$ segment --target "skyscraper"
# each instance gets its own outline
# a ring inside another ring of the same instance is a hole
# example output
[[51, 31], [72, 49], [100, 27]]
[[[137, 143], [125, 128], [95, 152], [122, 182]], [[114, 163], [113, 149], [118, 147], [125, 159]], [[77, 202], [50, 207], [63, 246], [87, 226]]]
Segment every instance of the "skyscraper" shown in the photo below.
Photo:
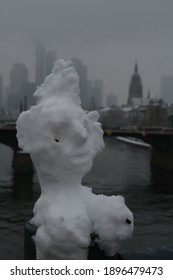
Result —
[[56, 52], [54, 51], [46, 51], [46, 49], [40, 44], [38, 44], [36, 50], [36, 85], [40, 86], [44, 81], [45, 77], [50, 74], [53, 67], [53, 65], [57, 57]]
[[72, 61], [75, 68], [79, 76], [80, 88], [80, 92], [81, 104], [83, 108], [84, 109], [88, 109], [89, 105], [88, 88], [88, 70], [87, 66], [84, 65], [80, 59], [76, 58], [72, 58], [71, 61]]
[[164, 99], [165, 102], [169, 103], [173, 103], [173, 76], [164, 76], [161, 78], [160, 89], [160, 95], [162, 99]]
[[11, 111], [18, 111], [19, 109], [20, 101], [24, 96], [26, 91], [28, 80], [28, 71], [25, 65], [20, 63], [14, 63], [12, 69], [10, 72], [10, 84], [9, 88], [8, 105], [8, 110]]
[[36, 85], [41, 85], [41, 83], [43, 83], [45, 76], [45, 58], [46, 52], [44, 47], [39, 43], [38, 45], [37, 43], [36, 52], [36, 78], [35, 82], [36, 80]]
[[56, 62], [57, 56], [56, 51], [53, 51], [51, 50], [47, 52], [46, 55], [45, 60], [46, 58], [45, 65], [45, 76], [49, 75], [51, 73], [55, 60]]
[[4, 76], [0, 75], [0, 115], [2, 113], [3, 107], [3, 77]]
[[138, 66], [136, 62], [134, 69], [134, 73], [131, 78], [130, 81], [129, 88], [128, 105], [133, 105], [140, 104], [142, 100], [143, 96], [143, 90], [142, 81], [140, 76], [138, 72]]
[[93, 81], [93, 90], [92, 95], [95, 99], [96, 104], [97, 108], [99, 108], [103, 107], [103, 80], [99, 79], [97, 79]]
[[108, 93], [107, 100], [107, 105], [108, 107], [112, 107], [117, 105], [117, 96], [115, 94], [111, 93], [109, 95]]

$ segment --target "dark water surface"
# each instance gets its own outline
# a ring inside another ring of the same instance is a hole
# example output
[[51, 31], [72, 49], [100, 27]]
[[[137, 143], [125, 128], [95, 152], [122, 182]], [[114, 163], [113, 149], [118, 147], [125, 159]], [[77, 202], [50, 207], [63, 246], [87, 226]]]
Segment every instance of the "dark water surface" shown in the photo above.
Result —
[[[151, 151], [120, 142], [113, 138], [105, 138], [106, 146], [103, 152], [95, 159], [92, 171], [84, 178], [83, 183], [88, 186], [92, 187], [95, 193], [102, 193], [107, 195], [120, 194], [125, 197], [126, 203], [133, 213], [135, 220], [135, 227], [134, 234], [132, 239], [124, 243], [123, 248], [129, 250], [164, 245], [168, 246], [173, 243], [173, 177], [172, 173], [167, 173], [152, 171], [150, 167], [150, 163]], [[40, 193], [39, 184], [35, 173], [33, 177], [27, 176], [13, 176], [13, 171], [11, 167], [12, 155], [12, 151], [7, 147], [0, 145], [0, 259], [23, 259], [24, 224], [32, 217], [32, 212], [33, 206]]]

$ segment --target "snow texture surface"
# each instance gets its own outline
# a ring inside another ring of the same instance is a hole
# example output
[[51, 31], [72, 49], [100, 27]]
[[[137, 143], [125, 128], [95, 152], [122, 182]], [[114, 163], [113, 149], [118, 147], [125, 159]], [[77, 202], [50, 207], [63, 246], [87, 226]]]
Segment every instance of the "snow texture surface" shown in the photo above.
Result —
[[96, 111], [87, 113], [80, 107], [79, 86], [79, 78], [75, 69], [70, 61], [58, 60], [55, 63], [51, 74], [47, 77], [42, 85], [38, 87], [34, 95], [37, 99], [37, 105], [32, 107], [27, 111], [21, 113], [17, 121], [17, 136], [20, 148], [29, 153], [36, 167], [41, 188], [41, 194], [34, 207], [34, 216], [32, 221], [38, 228], [35, 238], [37, 255], [37, 259], [87, 259], [88, 249], [91, 243], [91, 234], [95, 234], [97, 237], [95, 241], [101, 249], [109, 256], [113, 256], [117, 251], [122, 241], [131, 237], [133, 230], [133, 216], [130, 210], [126, 207], [123, 196], [113, 196], [109, 197], [102, 195], [97, 195], [93, 194], [91, 189], [81, 185], [82, 178], [92, 167], [93, 160], [97, 153], [101, 151], [104, 146], [103, 137], [103, 132], [98, 121], [99, 116]]

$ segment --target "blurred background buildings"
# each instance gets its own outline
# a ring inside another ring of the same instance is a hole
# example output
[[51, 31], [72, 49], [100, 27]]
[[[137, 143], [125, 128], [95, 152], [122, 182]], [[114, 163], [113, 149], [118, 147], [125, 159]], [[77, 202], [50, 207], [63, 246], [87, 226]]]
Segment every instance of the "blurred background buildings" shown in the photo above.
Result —
[[[106, 93], [104, 90], [104, 83], [102, 79], [97, 79], [91, 80], [89, 77], [89, 73], [88, 68], [81, 59], [76, 57], [71, 59], [76, 70], [79, 76], [80, 86], [80, 95], [82, 108], [87, 111], [98, 110], [100, 114], [100, 121], [104, 127], [113, 127], [121, 129], [133, 129], [141, 127], [173, 126], [173, 76], [162, 76], [160, 82], [160, 97], [151, 98], [150, 90], [146, 93], [144, 92], [142, 79], [137, 62], [134, 64], [134, 68], [131, 77], [129, 77], [129, 87], [127, 90], [127, 103], [122, 105], [118, 105], [118, 94], [112, 92]], [[6, 120], [13, 120], [15, 121], [21, 111], [29, 109], [35, 102], [33, 96], [37, 85], [41, 85], [44, 81], [45, 77], [51, 73], [54, 61], [58, 58], [56, 51], [47, 49], [39, 43], [36, 47], [35, 58], [35, 81], [30, 82], [28, 78], [29, 74], [26, 65], [19, 63], [14, 63], [10, 72], [9, 85], [4, 87], [3, 76], [0, 74], [0, 118]]]

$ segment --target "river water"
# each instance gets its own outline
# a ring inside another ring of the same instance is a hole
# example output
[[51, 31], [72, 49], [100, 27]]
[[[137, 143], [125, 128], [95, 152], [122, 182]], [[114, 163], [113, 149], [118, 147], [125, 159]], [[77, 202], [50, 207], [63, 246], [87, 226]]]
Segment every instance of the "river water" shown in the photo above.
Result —
[[[154, 247], [162, 245], [168, 246], [173, 244], [173, 176], [171, 173], [159, 172], [151, 170], [150, 165], [151, 151], [120, 142], [114, 138], [105, 138], [106, 146], [102, 153], [95, 159], [92, 171], [83, 179], [83, 184], [92, 187], [95, 193], [102, 193], [108, 195], [115, 195], [120, 194], [124, 196], [127, 205], [134, 214], [135, 222], [134, 234], [132, 239], [124, 243], [123, 248], [124, 250], [142, 249], [148, 247]], [[23, 259], [24, 225], [32, 216], [33, 205], [38, 197], [40, 192], [37, 175], [32, 176], [14, 176], [11, 164], [13, 154], [10, 148], [0, 144], [0, 259]]]

